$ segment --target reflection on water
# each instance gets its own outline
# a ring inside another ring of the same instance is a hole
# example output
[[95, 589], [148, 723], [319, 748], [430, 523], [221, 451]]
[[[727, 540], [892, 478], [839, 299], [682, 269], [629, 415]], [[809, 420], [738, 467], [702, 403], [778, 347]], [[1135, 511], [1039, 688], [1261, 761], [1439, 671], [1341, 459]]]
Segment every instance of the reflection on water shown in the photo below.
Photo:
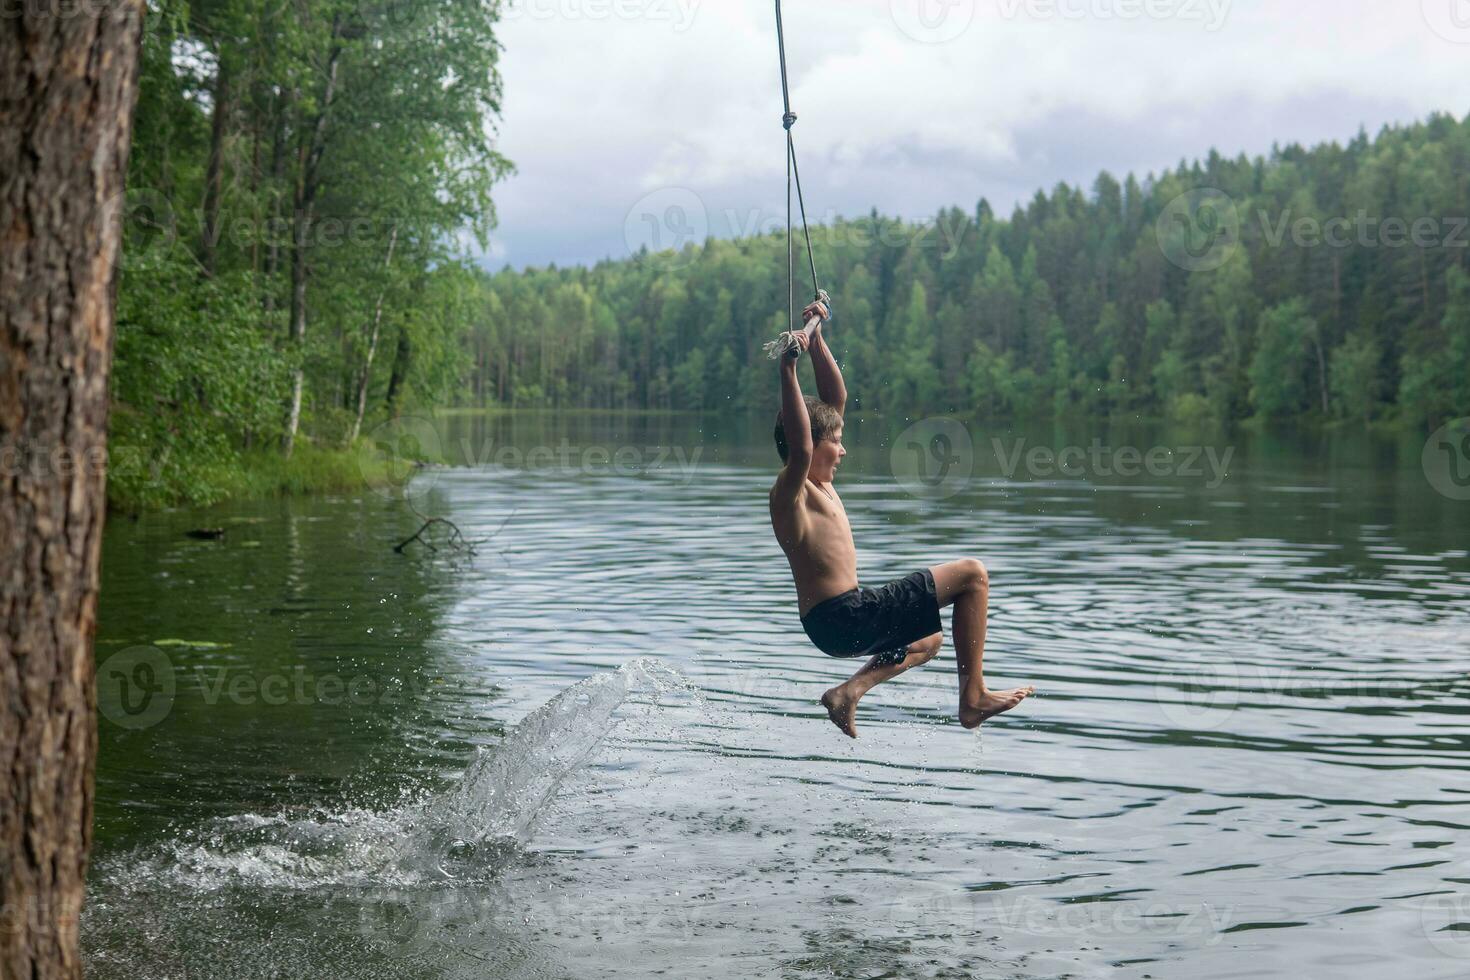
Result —
[[[765, 421], [569, 415], [450, 418], [442, 451], [485, 464], [424, 474], [414, 506], [453, 519], [478, 545], [475, 555], [392, 550], [422, 522], [403, 502], [370, 496], [161, 514], [108, 528], [98, 652], [102, 699], [97, 858], [84, 938], [93, 977], [1010, 977], [1463, 976], [1470, 967], [1465, 709], [1470, 692], [1470, 512], [1428, 486], [1413, 440], [969, 425], [970, 446], [943, 453], [962, 473], [935, 492], [905, 468], [909, 422], [850, 424], [842, 484], [867, 581], [972, 554], [991, 567], [994, 609], [987, 663], [996, 682], [1036, 683], [1041, 696], [977, 735], [957, 726], [950, 654], [873, 692], [860, 709], [856, 744], [829, 726], [815, 698], [846, 671], [804, 642], [785, 565], [766, 525], [764, 493], [773, 473]], [[157, 720], [121, 709], [122, 682], [174, 680]], [[1118, 448], [1171, 450], [1162, 472], [1117, 475]], [[1194, 446], [1231, 460], [1221, 481], [1178, 465]], [[1068, 475], [1028, 453], [1076, 446], [1084, 472]], [[223, 541], [192, 541], [186, 529], [224, 525]]]

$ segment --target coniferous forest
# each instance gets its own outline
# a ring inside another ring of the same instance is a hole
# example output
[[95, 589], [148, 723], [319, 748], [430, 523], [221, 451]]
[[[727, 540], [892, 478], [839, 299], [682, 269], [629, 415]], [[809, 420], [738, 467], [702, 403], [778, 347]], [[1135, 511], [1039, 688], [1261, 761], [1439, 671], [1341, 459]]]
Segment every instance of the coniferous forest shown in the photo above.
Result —
[[[512, 170], [495, 145], [501, 93], [494, 9], [470, 0], [415, 7], [334, 1], [289, 11], [266, 2], [222, 0], [200, 6], [165, 3], [149, 19], [128, 184], [113, 382], [111, 485], [115, 496], [143, 503], [217, 499], [240, 490], [242, 473], [341, 451], [387, 417], [442, 407], [768, 411], [775, 402], [774, 371], [760, 347], [787, 326], [785, 233], [703, 242], [589, 266], [485, 272], [477, 260], [495, 225], [491, 189]], [[1279, 147], [1267, 158], [1209, 156], [1159, 175], [1099, 176], [1088, 188], [1059, 185], [1006, 215], [994, 213], [978, 180], [973, 203], [916, 223], [873, 214], [814, 228], [816, 262], [837, 314], [827, 336], [853, 379], [854, 408], [866, 412], [1034, 417], [1122, 415], [1190, 420], [1295, 419], [1418, 426], [1470, 412], [1470, 122], [1443, 115], [1339, 144]]]
[[[1097, 178], [1089, 188], [1060, 185], [1002, 217], [982, 199], [972, 210], [953, 209], [917, 225], [874, 214], [816, 230], [817, 264], [837, 314], [828, 339], [853, 377], [856, 403], [862, 410], [903, 413], [954, 412], [1026, 416], [1131, 414], [1189, 419], [1302, 418], [1423, 423], [1470, 412], [1470, 123], [1441, 116], [1340, 145], [1280, 147], [1267, 158], [1210, 156], [1160, 175]], [[578, 268], [502, 272], [490, 280], [488, 313], [470, 339], [473, 366], [460, 400], [473, 404], [678, 409], [766, 409], [773, 399], [772, 371], [758, 351], [786, 322], [786, 245], [783, 233]]]

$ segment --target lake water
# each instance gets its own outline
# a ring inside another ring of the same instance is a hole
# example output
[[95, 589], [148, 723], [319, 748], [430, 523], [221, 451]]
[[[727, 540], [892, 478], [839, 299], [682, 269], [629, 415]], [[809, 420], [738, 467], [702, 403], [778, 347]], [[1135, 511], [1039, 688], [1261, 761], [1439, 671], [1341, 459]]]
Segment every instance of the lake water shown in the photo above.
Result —
[[[1178, 431], [1100, 424], [1035, 428], [853, 420], [838, 481], [854, 525], [863, 580], [872, 583], [947, 559], [980, 556], [992, 571], [992, 616], [986, 663], [993, 684], [1036, 684], [1037, 697], [973, 734], [957, 725], [952, 651], [870, 694], [860, 708], [856, 743], [830, 726], [816, 699], [856, 665], [821, 657], [800, 632], [789, 575], [767, 525], [765, 494], [775, 468], [766, 420], [522, 415], [450, 417], [436, 428], [444, 456], [477, 464], [418, 475], [406, 500], [374, 494], [241, 505], [113, 520], [106, 533], [98, 646], [100, 726], [95, 863], [83, 933], [92, 978], [1087, 977], [1449, 978], [1470, 975], [1470, 676], [1470, 504], [1438, 491], [1421, 464], [1422, 438]], [[422, 524], [419, 514], [450, 518], [476, 548], [393, 548]], [[220, 541], [186, 537], [196, 528], [226, 528]], [[1065, 474], [1046, 460], [1070, 446]]]

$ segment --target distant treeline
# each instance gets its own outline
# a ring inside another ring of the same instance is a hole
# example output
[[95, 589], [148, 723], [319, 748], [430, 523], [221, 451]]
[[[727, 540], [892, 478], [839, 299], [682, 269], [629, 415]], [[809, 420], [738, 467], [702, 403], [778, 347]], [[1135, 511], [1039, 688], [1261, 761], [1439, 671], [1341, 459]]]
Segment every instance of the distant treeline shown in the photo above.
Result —
[[[872, 215], [817, 230], [817, 265], [838, 312], [829, 339], [850, 377], [855, 407], [894, 413], [972, 412], [1022, 416], [1129, 414], [1199, 420], [1300, 417], [1421, 424], [1470, 412], [1470, 123], [1442, 115], [1340, 145], [1278, 147], [1268, 158], [1209, 158], [1147, 179], [1099, 176], [1089, 192], [1063, 184], [1000, 219], [983, 199], [972, 213], [950, 209], [923, 226]], [[469, 403], [480, 405], [727, 410], [770, 409], [775, 400], [775, 373], [759, 349], [787, 323], [785, 234], [712, 241], [593, 267], [500, 272], [491, 279], [488, 312], [470, 337]]]
[[[355, 464], [341, 452], [392, 415], [449, 405], [770, 411], [777, 386], [760, 346], [787, 326], [785, 235], [710, 241], [590, 267], [485, 274], [472, 259], [495, 221], [490, 190], [509, 170], [492, 136], [501, 96], [495, 7], [476, 0], [332, 0], [284, 6], [272, 0], [163, 0], [150, 4], [126, 200], [118, 203], [125, 234], [119, 289], [109, 478], [112, 497], [138, 505], [218, 499], [266, 483], [301, 489], [352, 481]], [[1149, 179], [1098, 177], [1090, 192], [1062, 185], [1001, 220], [984, 201], [920, 225], [874, 215], [814, 229], [818, 268], [836, 304], [830, 339], [850, 376], [854, 407], [903, 415], [949, 412], [1026, 416], [1116, 414], [1226, 420], [1257, 416], [1424, 422], [1470, 413], [1470, 230], [1470, 124], [1443, 116], [1341, 145], [1279, 148], [1269, 159], [1210, 159]]]

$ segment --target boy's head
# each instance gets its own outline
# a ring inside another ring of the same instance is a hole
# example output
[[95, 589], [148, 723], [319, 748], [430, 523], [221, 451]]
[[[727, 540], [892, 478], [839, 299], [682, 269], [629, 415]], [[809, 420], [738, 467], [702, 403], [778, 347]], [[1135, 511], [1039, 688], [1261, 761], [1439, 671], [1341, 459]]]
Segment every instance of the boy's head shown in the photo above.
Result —
[[[835, 468], [846, 452], [842, 444], [843, 418], [834, 408], [817, 398], [808, 396], [805, 401], [810, 422], [814, 450], [809, 474], [816, 482], [831, 482]], [[777, 451], [783, 463], [787, 461], [789, 454], [782, 417], [778, 412], [774, 434]]]

